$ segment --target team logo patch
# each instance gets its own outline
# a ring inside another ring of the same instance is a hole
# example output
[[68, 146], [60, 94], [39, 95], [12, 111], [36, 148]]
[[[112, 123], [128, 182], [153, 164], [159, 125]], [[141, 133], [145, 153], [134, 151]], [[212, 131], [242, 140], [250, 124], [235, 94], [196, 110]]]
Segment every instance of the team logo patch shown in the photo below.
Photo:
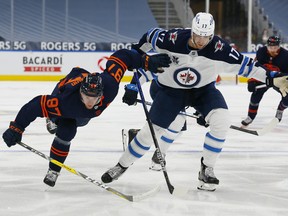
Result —
[[172, 32], [174, 33], [170, 33], [169, 40], [172, 41], [173, 44], [175, 44], [175, 42], [177, 39], [177, 32]]
[[175, 65], [179, 64], [179, 57], [173, 56], [172, 55], [171, 61], [175, 64], [177, 64]]
[[197, 85], [199, 83], [200, 79], [200, 75], [198, 71], [193, 68], [185, 67], [187, 68], [181, 68], [175, 71], [174, 76], [174, 78], [177, 84], [184, 87], [193, 87]]
[[214, 53], [215, 53], [220, 50], [221, 52], [223, 49], [224, 43], [222, 43], [219, 39], [218, 41], [215, 45], [215, 49]]

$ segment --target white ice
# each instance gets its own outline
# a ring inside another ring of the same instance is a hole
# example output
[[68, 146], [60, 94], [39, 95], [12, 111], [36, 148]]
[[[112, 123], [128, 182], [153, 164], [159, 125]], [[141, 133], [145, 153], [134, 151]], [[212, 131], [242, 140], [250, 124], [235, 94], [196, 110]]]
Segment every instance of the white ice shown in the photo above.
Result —
[[[162, 216], [188, 215], [207, 216], [229, 216], [233, 215], [250, 216], [260, 215], [261, 216], [288, 215], [288, 145], [287, 141], [288, 121], [287, 112], [277, 127], [271, 133], [261, 136], [256, 136], [230, 129], [223, 150], [215, 168], [215, 173], [221, 183], [215, 192], [200, 191], [196, 189], [198, 183], [197, 178], [200, 165], [200, 160], [204, 137], [208, 129], [197, 125], [195, 119], [188, 117], [188, 130], [181, 135], [169, 150], [167, 157], [167, 171], [171, 182], [176, 189], [186, 188], [189, 192], [180, 196], [170, 195], [167, 188], [163, 173], [150, 171], [148, 168], [154, 149], [153, 143], [149, 152], [142, 158], [133, 164], [123, 176], [108, 186], [126, 194], [140, 194], [160, 184], [161, 189], [156, 195], [139, 202], [129, 202], [63, 169], [55, 187], [50, 189], [42, 182], [48, 167], [48, 161], [18, 145], [8, 148], [1, 138], [0, 147], [0, 215], [7, 216], [16, 216], [20, 215], [35, 216], [41, 215], [54, 216], [79, 216], [125, 216], [129, 215]], [[121, 129], [141, 128], [146, 121], [143, 109], [141, 105], [129, 107], [122, 103], [123, 87], [122, 83], [117, 98], [100, 117], [92, 119], [89, 125], [79, 129], [76, 137], [72, 143], [71, 150], [65, 164], [99, 181], [106, 170], [116, 164], [122, 153]], [[8, 128], [9, 121], [13, 120], [21, 106], [38, 94], [49, 94], [55, 86], [55, 82], [0, 82], [0, 130], [1, 134]], [[246, 88], [246, 84], [237, 85], [218, 85], [225, 97], [230, 110], [233, 124], [240, 125], [240, 121], [246, 117], [250, 95]], [[26, 129], [22, 141], [36, 149], [48, 155], [53, 136], [46, 131], [44, 119], [39, 118]], [[261, 103], [258, 116], [250, 127], [252, 129], [259, 129], [266, 125], [275, 115], [280, 95], [271, 88], [265, 95]], [[146, 98], [149, 102], [148, 84], [143, 86]], [[190, 108], [189, 112], [195, 111]]]

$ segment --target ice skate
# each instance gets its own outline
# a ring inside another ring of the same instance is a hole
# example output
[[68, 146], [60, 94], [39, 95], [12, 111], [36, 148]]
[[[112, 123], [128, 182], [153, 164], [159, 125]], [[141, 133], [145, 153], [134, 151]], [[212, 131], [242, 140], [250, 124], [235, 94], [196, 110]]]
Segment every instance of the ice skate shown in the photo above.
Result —
[[59, 172], [54, 171], [49, 168], [47, 173], [43, 181], [43, 182], [51, 187], [54, 187], [56, 182], [59, 175]]
[[275, 116], [279, 121], [280, 122], [282, 120], [283, 112], [284, 111], [278, 110], [277, 111]]
[[137, 134], [140, 129], [130, 129], [127, 131], [126, 129], [122, 129], [122, 139], [123, 147], [123, 151], [125, 151], [128, 145], [134, 138]]
[[117, 165], [111, 168], [102, 175], [101, 179], [103, 183], [111, 183], [113, 181], [118, 179], [127, 169], [128, 168], [123, 167], [118, 163]]
[[[157, 156], [157, 151], [155, 151], [152, 157], [152, 161], [150, 166], [149, 169], [152, 170], [157, 171], [161, 171], [162, 169], [160, 162]], [[165, 158], [165, 154], [162, 154], [163, 159], [166, 159]], [[166, 161], [164, 160], [164, 165], [166, 165]]]
[[203, 156], [201, 159], [201, 167], [200, 169], [198, 178], [199, 182], [199, 186], [197, 187], [199, 190], [214, 191], [216, 190], [216, 185], [220, 184], [219, 183], [219, 180], [215, 177], [214, 172], [212, 167], [210, 167], [206, 166], [203, 162]]
[[242, 121], [241, 120], [242, 127], [240, 128], [245, 128], [246, 127], [254, 121], [248, 116], [247, 118]]
[[51, 134], [55, 134], [57, 129], [57, 125], [52, 121], [48, 118], [46, 118], [46, 127], [49, 133]]

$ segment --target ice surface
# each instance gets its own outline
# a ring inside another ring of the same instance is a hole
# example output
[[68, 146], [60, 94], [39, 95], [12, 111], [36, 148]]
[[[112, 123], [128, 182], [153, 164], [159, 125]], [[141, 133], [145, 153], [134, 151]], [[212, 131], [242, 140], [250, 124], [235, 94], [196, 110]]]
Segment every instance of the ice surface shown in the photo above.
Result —
[[[181, 135], [170, 149], [166, 158], [168, 175], [175, 188], [188, 190], [188, 193], [170, 196], [162, 172], [154, 172], [148, 169], [154, 149], [153, 145], [149, 152], [131, 166], [125, 174], [118, 180], [108, 186], [127, 194], [137, 194], [142, 193], [160, 184], [162, 189], [154, 196], [139, 202], [131, 203], [63, 169], [54, 188], [49, 188], [42, 182], [48, 168], [48, 161], [30, 152], [18, 145], [8, 148], [1, 138], [0, 147], [0, 215], [7, 216], [27, 215], [32, 216], [44, 215], [51, 216], [95, 216], [125, 216], [129, 215], [162, 216], [188, 215], [207, 216], [229, 216], [234, 215], [249, 216], [262, 215], [260, 216], [288, 215], [288, 145], [287, 141], [288, 121], [287, 115], [284, 111], [284, 117], [278, 126], [270, 133], [263, 136], [255, 136], [230, 129], [224, 148], [215, 168], [215, 173], [221, 183], [215, 192], [198, 191], [196, 187], [204, 136], [209, 129], [197, 125], [195, 119], [188, 117], [188, 130]], [[106, 170], [116, 164], [122, 153], [121, 129], [140, 128], [145, 124], [145, 117], [143, 109], [140, 105], [130, 107], [122, 103], [123, 87], [122, 83], [117, 98], [100, 117], [92, 119], [89, 125], [79, 129], [76, 137], [72, 143], [70, 154], [65, 163], [69, 166], [99, 181]], [[0, 82], [0, 130], [1, 134], [6, 130], [10, 121], [14, 119], [20, 107], [38, 94], [49, 94], [54, 87], [55, 82]], [[250, 95], [245, 84], [218, 86], [226, 99], [232, 118], [233, 124], [240, 125], [241, 120], [246, 117]], [[39, 118], [26, 129], [23, 138], [23, 142], [48, 155], [53, 136], [46, 131], [44, 119]], [[261, 103], [258, 116], [249, 128], [255, 129], [263, 128], [274, 116], [280, 99], [280, 95], [271, 89], [265, 95]], [[149, 85], [144, 84], [143, 88], [147, 100], [151, 101], [148, 92]], [[195, 111], [190, 108], [189, 112]]]

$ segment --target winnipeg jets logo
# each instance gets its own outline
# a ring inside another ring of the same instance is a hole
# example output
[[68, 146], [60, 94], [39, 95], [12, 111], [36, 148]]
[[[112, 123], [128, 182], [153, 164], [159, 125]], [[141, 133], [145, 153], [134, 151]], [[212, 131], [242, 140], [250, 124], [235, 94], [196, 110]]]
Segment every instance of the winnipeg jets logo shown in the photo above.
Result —
[[195, 69], [187, 67], [188, 68], [181, 68], [175, 71], [174, 76], [175, 80], [180, 86], [187, 87], [192, 87], [198, 84], [200, 80], [200, 74]]
[[177, 39], [177, 32], [172, 32], [174, 33], [170, 33], [169, 40], [172, 41], [173, 44], [175, 44], [175, 42]]
[[194, 76], [190, 74], [190, 70], [189, 69], [186, 73], [180, 74], [180, 77], [185, 84], [188, 83], [189, 85], [190, 81], [193, 81], [195, 77]]
[[215, 49], [214, 53], [215, 53], [220, 50], [221, 52], [223, 49], [224, 43], [222, 43], [219, 39], [218, 41], [215, 45]]

